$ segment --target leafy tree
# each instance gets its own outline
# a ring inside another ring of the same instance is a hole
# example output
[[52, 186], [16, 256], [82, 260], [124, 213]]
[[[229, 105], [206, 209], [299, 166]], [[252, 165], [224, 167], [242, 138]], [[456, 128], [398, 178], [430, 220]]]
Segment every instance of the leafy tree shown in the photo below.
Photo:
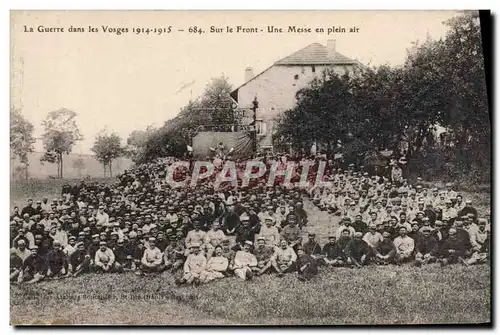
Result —
[[85, 168], [85, 164], [84, 160], [80, 157], [73, 161], [73, 167], [76, 171], [77, 169], [78, 177], [81, 178], [82, 174], [82, 172]]
[[180, 111], [178, 115], [174, 118], [165, 122], [163, 126], [148, 134], [146, 142], [144, 144], [142, 153], [138, 155], [135, 161], [140, 162], [146, 161], [152, 158], [169, 155], [180, 156], [186, 153], [187, 145], [191, 143], [192, 139], [201, 128], [202, 126], [211, 125], [226, 125], [235, 123], [235, 118], [231, 105], [233, 101], [230, 97], [232, 87], [229, 83], [227, 78], [223, 74], [221, 77], [213, 78], [206, 88], [200, 99], [196, 101], [191, 101], [184, 107]]
[[[489, 170], [482, 168], [491, 164], [490, 145], [491, 126], [486, 87], [478, 11], [470, 11], [456, 16], [445, 23], [449, 28], [446, 37], [436, 41], [428, 38], [422, 43], [415, 42], [409, 50], [405, 63], [400, 67], [381, 66], [377, 68], [366, 68], [362, 71], [341, 77], [330, 73], [312, 82], [310, 86], [298, 92], [296, 107], [288, 111], [280, 118], [275, 136], [278, 141], [291, 143], [295, 149], [306, 151], [316, 142], [330, 151], [333, 143], [338, 140], [343, 144], [341, 150], [347, 160], [356, 161], [366, 153], [365, 161], [377, 161], [372, 153], [385, 148], [406, 155], [417, 169], [418, 173], [426, 173], [434, 169], [438, 171], [450, 171], [451, 165], [462, 173], [469, 172], [489, 177]], [[447, 140], [438, 151], [434, 134], [437, 125], [448, 129]]]
[[149, 126], [144, 130], [136, 130], [129, 134], [126, 147], [124, 151], [124, 155], [130, 158], [135, 162], [141, 161], [145, 153], [145, 149], [148, 138], [157, 130], [153, 127]]
[[231, 109], [233, 101], [230, 96], [230, 93], [233, 89], [232, 85], [228, 82], [228, 78], [223, 75], [217, 78], [212, 78], [210, 83], [206, 87], [201, 100], [201, 104], [200, 108], [214, 108], [211, 112], [211, 118], [212, 124], [234, 124], [234, 114]]
[[11, 158], [18, 158], [22, 164], [26, 165], [25, 172], [25, 178], [28, 179], [28, 167], [29, 165], [28, 154], [33, 152], [35, 140], [33, 136], [34, 127], [32, 123], [27, 120], [22, 114], [20, 110], [11, 107], [10, 114], [10, 140]]
[[93, 146], [91, 149], [95, 154], [96, 159], [103, 164], [104, 170], [104, 176], [106, 176], [106, 167], [109, 167], [109, 173], [112, 177], [112, 164], [113, 160], [123, 155], [125, 150], [121, 145], [121, 140], [120, 136], [115, 133], [108, 134], [106, 127], [97, 135]]
[[73, 111], [63, 108], [50, 112], [42, 123], [45, 131], [42, 137], [44, 147], [46, 152], [41, 161], [46, 161], [58, 164], [58, 177], [63, 179], [63, 154], [67, 154], [71, 153], [73, 147], [76, 142], [83, 139], [76, 122], [77, 113]]

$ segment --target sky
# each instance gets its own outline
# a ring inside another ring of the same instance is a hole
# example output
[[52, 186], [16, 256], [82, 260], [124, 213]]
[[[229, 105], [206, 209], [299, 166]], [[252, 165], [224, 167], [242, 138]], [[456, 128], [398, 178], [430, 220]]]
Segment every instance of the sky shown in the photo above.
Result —
[[[447, 27], [442, 24], [456, 13], [449, 11], [240, 11], [40, 11], [11, 12], [11, 105], [19, 109], [34, 124], [36, 138], [44, 132], [41, 123], [48, 112], [64, 107], [78, 113], [77, 122], [85, 139], [74, 147], [73, 153], [89, 154], [96, 135], [105, 127], [121, 136], [124, 144], [131, 131], [144, 129], [149, 125], [161, 126], [165, 121], [174, 117], [190, 100], [198, 97], [212, 78], [225, 75], [235, 88], [244, 83], [245, 68], [250, 65], [256, 75], [277, 61], [314, 42], [326, 45], [328, 39], [335, 39], [337, 51], [366, 65], [399, 65], [404, 62], [407, 50], [415, 40], [424, 41], [427, 36], [437, 40], [445, 35]], [[316, 33], [315, 28], [321, 27], [326, 30], [331, 26], [347, 28], [358, 27], [358, 33]], [[170, 28], [172, 33], [154, 34], [135, 34], [132, 28]], [[286, 33], [290, 25], [313, 28], [311, 33]], [[234, 33], [209, 33], [211, 26], [222, 28], [233, 27]], [[236, 26], [257, 28], [258, 33], [236, 33]], [[110, 28], [128, 28], [128, 33], [103, 32], [106, 26]], [[266, 33], [267, 26], [282, 27], [285, 33]], [[37, 32], [38, 28], [64, 28], [64, 32]], [[204, 34], [189, 33], [189, 28], [196, 27], [204, 29]], [[67, 31], [71, 26], [85, 28], [83, 33]], [[35, 146], [36, 151], [44, 150], [40, 139]], [[97, 28], [99, 32], [89, 32], [89, 27]], [[183, 85], [194, 83], [182, 90]]]

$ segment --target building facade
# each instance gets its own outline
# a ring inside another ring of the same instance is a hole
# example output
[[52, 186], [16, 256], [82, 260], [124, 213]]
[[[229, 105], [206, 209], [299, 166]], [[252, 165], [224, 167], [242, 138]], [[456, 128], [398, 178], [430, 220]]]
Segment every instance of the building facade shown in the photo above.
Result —
[[[257, 128], [260, 149], [272, 149], [272, 137], [277, 117], [285, 111], [293, 108], [296, 104], [296, 93], [301, 89], [307, 87], [314, 78], [324, 79], [325, 70], [329, 69], [341, 75], [347, 72], [352, 73], [355, 68], [363, 68], [360, 63], [337, 52], [335, 40], [328, 40], [326, 46], [319, 43], [313, 43], [278, 61], [262, 72], [254, 76], [252, 68], [247, 68], [245, 72], [245, 83], [230, 93], [232, 97], [237, 103], [239, 108], [248, 109], [252, 108], [254, 99], [258, 98], [259, 106], [257, 113]], [[251, 110], [245, 116], [245, 120], [249, 125], [253, 120]]]

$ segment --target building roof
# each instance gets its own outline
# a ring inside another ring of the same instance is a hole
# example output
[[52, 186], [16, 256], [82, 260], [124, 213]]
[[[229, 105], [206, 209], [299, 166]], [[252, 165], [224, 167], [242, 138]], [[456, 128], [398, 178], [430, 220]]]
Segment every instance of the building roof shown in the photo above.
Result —
[[319, 43], [313, 43], [282, 59], [274, 63], [276, 65], [334, 65], [353, 64], [357, 64], [357, 62], [337, 52], [334, 53], [333, 57], [328, 57], [327, 47]]
[[255, 79], [267, 71], [272, 67], [276, 65], [280, 66], [297, 65], [349, 65], [353, 64], [362, 67], [364, 66], [359, 62], [351, 59], [335, 51], [333, 58], [328, 57], [327, 47], [319, 43], [313, 43], [276, 62], [249, 80], [238, 87], [229, 94], [237, 103], [237, 93], [239, 89]]

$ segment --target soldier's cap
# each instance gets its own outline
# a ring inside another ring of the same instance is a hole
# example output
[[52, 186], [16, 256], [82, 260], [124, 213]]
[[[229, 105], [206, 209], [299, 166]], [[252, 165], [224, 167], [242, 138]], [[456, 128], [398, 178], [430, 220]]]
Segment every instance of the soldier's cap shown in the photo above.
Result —
[[99, 234], [96, 234], [92, 235], [92, 238], [98, 238], [101, 236]]
[[470, 204], [473, 202], [470, 200], [466, 200], [465, 202], [466, 204]]
[[373, 223], [369, 225], [369, 228], [372, 229], [376, 229], [377, 228], [376, 224]]
[[30, 249], [33, 250], [37, 250], [40, 248], [36, 245], [35, 245]]
[[21, 244], [24, 245], [26, 244], [25, 240], [20, 240], [16, 242], [18, 243], [16, 244], [21, 245]]
[[83, 242], [79, 242], [74, 246], [77, 248], [81, 246], [84, 246], [84, 243]]
[[85, 236], [85, 233], [84, 232], [80, 232], [79, 231], [78, 236]]
[[131, 255], [127, 255], [126, 259], [132, 259], [132, 256]]
[[116, 227], [120, 227], [120, 224], [117, 222], [115, 222], [113, 226]]
[[350, 223], [351, 219], [350, 217], [345, 217], [344, 216], [343, 221], [349, 221]]
[[107, 245], [107, 242], [103, 240], [101, 241], [100, 241], [99, 245], [103, 246], [101, 245]]
[[68, 241], [75, 240], [76, 240], [76, 237], [74, 236], [69, 236]]
[[457, 230], [454, 228], [450, 228], [449, 231], [450, 234], [457, 233]]
[[53, 244], [53, 246], [61, 246], [61, 243], [58, 241], [54, 241]]
[[450, 187], [453, 185], [450, 183], [446, 183], [446, 187]]
[[155, 242], [156, 240], [156, 238], [152, 237], [151, 236], [148, 240], [151, 242]]
[[382, 234], [383, 237], [390, 237], [390, 233], [386, 231], [385, 230]]
[[309, 235], [307, 236], [314, 237], [317, 235], [315, 233], [311, 232], [307, 234]]
[[478, 220], [478, 224], [481, 225], [485, 225], [487, 224], [487, 220], [483, 218], [479, 218]]
[[27, 213], [23, 214], [23, 217], [29, 217], [29, 215], [30, 214]]
[[425, 231], [429, 232], [433, 230], [431, 228], [426, 226], [427, 227], [423, 227], [422, 230], [423, 232], [427, 232]]
[[122, 239], [120, 239], [116, 242], [119, 244], [123, 244], [124, 242], [124, 240]]
[[252, 242], [248, 240], [247, 240], [243, 243], [251, 246], [253, 246], [253, 242]]
[[265, 241], [265, 238], [262, 236], [258, 236], [257, 240], [260, 240], [258, 241], [263, 240]]
[[354, 237], [361, 237], [364, 235], [360, 232], [355, 232]]
[[200, 244], [198, 243], [192, 243], [191, 246], [191, 248], [200, 248]]
[[429, 221], [429, 218], [427, 217], [423, 217], [423, 219], [421, 220], [425, 221]]

